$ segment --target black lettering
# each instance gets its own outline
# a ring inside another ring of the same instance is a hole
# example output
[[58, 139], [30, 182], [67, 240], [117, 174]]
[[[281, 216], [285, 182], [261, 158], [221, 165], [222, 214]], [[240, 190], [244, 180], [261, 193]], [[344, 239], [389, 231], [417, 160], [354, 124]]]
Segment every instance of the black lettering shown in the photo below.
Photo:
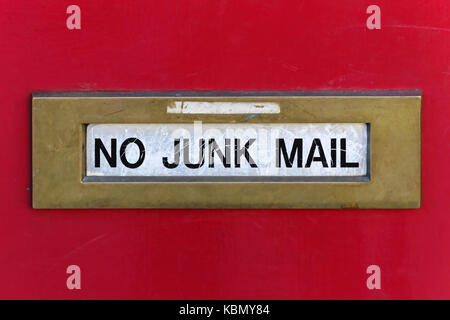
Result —
[[257, 140], [255, 139], [249, 139], [242, 149], [241, 147], [240, 149], [240, 139], [235, 139], [235, 166], [236, 168], [240, 168], [240, 159], [243, 154], [245, 158], [252, 168], [257, 168], [256, 164], [250, 155], [248, 151], [249, 148], [251, 144], [252, 144]]
[[225, 139], [225, 157], [224, 155], [220, 149], [215, 139], [209, 139], [209, 166], [210, 168], [214, 168], [214, 153], [217, 152], [218, 157], [219, 157], [223, 164], [225, 168], [230, 168], [231, 166], [230, 144], [230, 139]]
[[304, 139], [299, 139], [295, 138], [293, 144], [289, 157], [288, 155], [284, 139], [277, 139], [276, 142], [277, 153], [276, 164], [277, 167], [281, 167], [281, 152], [283, 155], [284, 161], [287, 168], [291, 168], [293, 166], [294, 160], [297, 154], [297, 167], [300, 168], [302, 167], [303, 140]]
[[205, 140], [200, 138], [199, 143], [199, 149], [200, 147], [199, 154], [199, 163], [195, 164], [190, 163], [189, 154], [190, 154], [189, 149], [189, 139], [183, 139], [183, 155], [185, 166], [192, 169], [196, 169], [202, 167], [204, 163], [205, 159], [204, 150], [205, 152]]
[[337, 139], [333, 138], [331, 140], [331, 167], [334, 168], [336, 167], [336, 140]]
[[176, 168], [179, 164], [180, 158], [180, 139], [175, 139], [174, 142], [174, 161], [173, 163], [169, 163], [167, 157], [163, 157], [162, 162], [163, 160], [163, 165], [167, 168], [172, 169]]
[[[322, 166], [325, 168], [328, 167], [322, 145], [320, 139], [316, 138], [313, 141], [308, 157], [305, 167], [308, 168], [310, 167], [312, 162], [315, 161], [322, 162]], [[318, 157], [314, 157], [315, 152], [316, 148], [317, 148], [319, 152], [319, 156]]]
[[[143, 144], [139, 139], [135, 138], [127, 138], [122, 144], [120, 150], [120, 157], [121, 161], [126, 167], [134, 169], [140, 166], [143, 162], [145, 158], [145, 149]], [[126, 150], [127, 146], [131, 143], [135, 143], [138, 147], [140, 151], [140, 154], [138, 159], [135, 163], [131, 163], [127, 160], [126, 155]]]
[[109, 164], [109, 166], [115, 168], [117, 165], [117, 139], [111, 139], [111, 154], [109, 154], [100, 138], [96, 138], [95, 141], [95, 152], [94, 150], [95, 157], [94, 155], [95, 161], [95, 167], [98, 168], [100, 167], [100, 151], [102, 152], [105, 158]]
[[357, 162], [347, 162], [346, 159], [346, 140], [347, 139], [343, 138], [340, 140], [341, 154], [341, 167], [344, 168], [352, 167], [356, 168], [359, 167], [359, 163]]

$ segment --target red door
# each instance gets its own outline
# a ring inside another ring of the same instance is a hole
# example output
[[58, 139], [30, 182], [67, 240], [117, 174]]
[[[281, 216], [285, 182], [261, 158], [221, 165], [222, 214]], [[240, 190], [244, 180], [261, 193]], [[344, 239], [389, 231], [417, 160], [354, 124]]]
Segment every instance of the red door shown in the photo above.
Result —
[[[450, 43], [449, 0], [306, 1], [206, 0], [126, 1], [28, 1], [0, 1], [0, 116], [2, 129], [0, 172], [0, 298], [46, 298], [229, 299], [394, 298], [450, 298], [450, 129]], [[420, 89], [423, 93], [422, 131], [422, 204], [420, 209], [396, 210], [32, 210], [31, 205], [30, 99], [32, 91], [93, 90], [325, 90]], [[66, 282], [70, 265], [80, 266], [81, 289], [69, 289]], [[372, 265], [380, 266], [381, 289], [369, 288], [367, 268]], [[366, 11], [370, 5], [378, 5], [380, 16], [374, 11]], [[76, 5], [80, 10], [68, 10], [70, 4]]]

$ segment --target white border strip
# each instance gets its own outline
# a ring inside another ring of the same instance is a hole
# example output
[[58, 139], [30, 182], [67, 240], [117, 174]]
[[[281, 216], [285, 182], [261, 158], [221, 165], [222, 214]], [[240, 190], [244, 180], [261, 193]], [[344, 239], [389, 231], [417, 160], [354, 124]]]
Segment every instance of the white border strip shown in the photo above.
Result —
[[175, 105], [167, 106], [167, 113], [184, 114], [275, 114], [280, 113], [280, 107], [278, 103], [255, 102], [250, 103], [240, 102], [212, 102], [190, 101], [175, 101]]

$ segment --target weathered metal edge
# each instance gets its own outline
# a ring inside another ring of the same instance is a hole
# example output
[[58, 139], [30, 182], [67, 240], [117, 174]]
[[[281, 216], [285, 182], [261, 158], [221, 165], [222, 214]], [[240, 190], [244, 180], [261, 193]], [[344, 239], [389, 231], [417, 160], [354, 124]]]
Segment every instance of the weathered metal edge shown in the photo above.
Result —
[[423, 91], [416, 89], [414, 90], [341, 90], [337, 91], [331, 90], [327, 90], [321, 91], [317, 90], [313, 91], [293, 90], [267, 90], [257, 91], [253, 90], [249, 91], [243, 90], [200, 90], [192, 91], [186, 90], [154, 91], [150, 90], [138, 91], [39, 91], [31, 93], [33, 98], [48, 97], [60, 98], [77, 97], [97, 97], [101, 98], [108, 97], [222, 97], [268, 97], [272, 96], [276, 97], [293, 96], [354, 96], [358, 97], [363, 96], [376, 96], [374, 97], [387, 96], [391, 97], [400, 96], [421, 96]]

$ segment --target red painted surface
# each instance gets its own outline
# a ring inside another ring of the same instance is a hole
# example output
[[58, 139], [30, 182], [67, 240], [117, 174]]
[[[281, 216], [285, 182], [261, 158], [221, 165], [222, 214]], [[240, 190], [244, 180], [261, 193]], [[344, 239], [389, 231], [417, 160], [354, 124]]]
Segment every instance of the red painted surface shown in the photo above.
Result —
[[[259, 1], [255, 0], [223, 1], [105, 1], [2, 1], [0, 5], [0, 114], [2, 138], [0, 142], [0, 298], [150, 298], [155, 299], [238, 298], [272, 299], [331, 298], [450, 298], [450, 153], [449, 149], [450, 131], [450, 45], [449, 1], [388, 0], [364, 1]], [[39, 90], [172, 90], [177, 89], [289, 90], [394, 89], [421, 89], [423, 93], [423, 188], [422, 209], [415, 210], [32, 210], [30, 202], [30, 93]], [[82, 13], [82, 30], [69, 31], [66, 27], [66, 6], [78, 3]], [[367, 290], [365, 269], [371, 264], [380, 265], [382, 274], [382, 290]], [[82, 290], [66, 289], [66, 266], [76, 264], [82, 268]], [[371, 31], [366, 28], [366, 7], [374, 3], [381, 7], [382, 29]]]

